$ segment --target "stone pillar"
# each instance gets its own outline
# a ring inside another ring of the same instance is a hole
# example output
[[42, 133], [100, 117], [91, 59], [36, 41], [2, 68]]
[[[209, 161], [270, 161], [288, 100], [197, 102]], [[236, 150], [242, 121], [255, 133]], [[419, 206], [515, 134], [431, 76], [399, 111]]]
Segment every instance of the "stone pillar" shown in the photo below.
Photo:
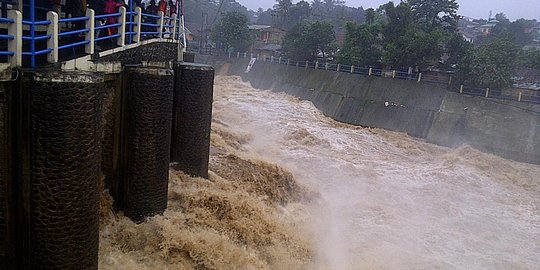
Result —
[[103, 108], [102, 99], [103, 76], [92, 73], [54, 71], [34, 74], [23, 79], [23, 84], [18, 97], [17, 130], [14, 136], [17, 140], [16, 177], [14, 184], [16, 206], [16, 255], [17, 269], [98, 269], [98, 260], [101, 144]]
[[180, 63], [176, 70], [174, 104], [174, 108], [171, 158], [173, 162], [178, 162], [178, 168], [186, 173], [190, 175], [208, 178], [208, 170], [210, 139], [212, 112], [214, 70], [211, 66], [188, 63]]
[[172, 69], [154, 68], [127, 68], [124, 75], [123, 115], [121, 162], [123, 170], [119, 183], [113, 193], [118, 203], [117, 208], [124, 211], [125, 215], [137, 222], [142, 222], [148, 217], [163, 213], [167, 206], [168, 180], [170, 157], [170, 147], [173, 97], [174, 77]]

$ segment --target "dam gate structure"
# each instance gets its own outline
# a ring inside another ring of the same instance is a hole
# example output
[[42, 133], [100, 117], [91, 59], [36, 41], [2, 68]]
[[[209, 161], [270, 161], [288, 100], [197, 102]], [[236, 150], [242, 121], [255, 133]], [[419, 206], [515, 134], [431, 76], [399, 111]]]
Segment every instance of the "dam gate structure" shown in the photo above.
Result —
[[[212, 67], [182, 61], [185, 41], [182, 16], [144, 13], [133, 5], [119, 8], [117, 13], [97, 14], [89, 8], [84, 15], [60, 18], [59, 13], [36, 6], [33, 0], [23, 6], [5, 5], [7, 17], [0, 19], [0, 93], [0, 269], [97, 269], [98, 258], [100, 195], [105, 187], [114, 199], [114, 210], [121, 211], [135, 222], [143, 222], [149, 217], [163, 213], [167, 207], [169, 167], [171, 160], [190, 175], [208, 178], [209, 139], [214, 71]], [[115, 24], [100, 24], [109, 18], [115, 18]], [[190, 102], [180, 102], [189, 98]]]

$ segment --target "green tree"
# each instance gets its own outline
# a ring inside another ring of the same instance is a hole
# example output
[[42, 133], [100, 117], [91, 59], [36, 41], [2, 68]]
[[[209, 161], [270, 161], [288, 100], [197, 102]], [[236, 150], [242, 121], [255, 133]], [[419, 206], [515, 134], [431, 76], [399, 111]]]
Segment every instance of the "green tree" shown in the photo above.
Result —
[[456, 32], [449, 35], [444, 42], [445, 46], [444, 50], [448, 57], [445, 63], [445, 66], [452, 69], [462, 62], [462, 60], [472, 49], [473, 45], [463, 39], [463, 37], [460, 33]]
[[540, 50], [536, 50], [532, 49], [530, 50], [525, 50], [521, 51], [520, 60], [520, 65], [529, 68], [535, 69], [539, 71], [540, 71]]
[[335, 34], [331, 24], [317, 21], [318, 22], [302, 22], [292, 28], [285, 36], [283, 42], [283, 52], [286, 57], [300, 61], [313, 60], [317, 58], [320, 53], [324, 57], [330, 55], [334, 52]]
[[376, 12], [373, 8], [368, 8], [365, 13], [365, 19], [366, 23], [371, 24], [373, 24], [375, 22]]
[[212, 33], [212, 38], [226, 50], [224, 51], [236, 50], [240, 50], [244, 48], [249, 45], [252, 40], [248, 27], [248, 17], [242, 13], [236, 12], [228, 12], [223, 15], [221, 19], [214, 27]]
[[405, 33], [413, 24], [413, 18], [410, 6], [406, 2], [402, 2], [398, 5], [396, 7], [392, 1], [380, 7], [384, 10], [387, 18], [387, 22], [383, 30], [384, 38], [386, 43], [393, 43], [402, 37]]
[[370, 25], [366, 24], [358, 25], [354, 23], [346, 23], [346, 36], [343, 48], [341, 50], [338, 56], [338, 63], [361, 66], [377, 65], [381, 58], [382, 53], [378, 35], [380, 32], [380, 25]]
[[386, 44], [383, 59], [384, 64], [396, 68], [400, 68], [416, 66], [426, 66], [436, 64], [444, 51], [441, 41], [445, 34], [439, 29], [429, 32], [422, 31], [416, 25], [410, 25], [405, 31], [402, 36], [390, 43]]
[[305, 1], [299, 1], [299, 2], [291, 6], [289, 14], [289, 19], [286, 24], [285, 29], [290, 29], [290, 28], [304, 20], [308, 19], [311, 15], [311, 7], [309, 3]]
[[409, 3], [416, 21], [422, 25], [428, 31], [430, 31], [437, 27], [441, 27], [450, 30], [456, 30], [459, 17], [457, 13], [459, 5], [455, 0], [409, 0], [408, 3]]
[[503, 88], [512, 84], [511, 78], [516, 68], [519, 49], [511, 40], [499, 38], [495, 38], [490, 44], [484, 44], [468, 53], [466, 57], [463, 58], [461, 63], [458, 67], [458, 76], [464, 84], [480, 87]]

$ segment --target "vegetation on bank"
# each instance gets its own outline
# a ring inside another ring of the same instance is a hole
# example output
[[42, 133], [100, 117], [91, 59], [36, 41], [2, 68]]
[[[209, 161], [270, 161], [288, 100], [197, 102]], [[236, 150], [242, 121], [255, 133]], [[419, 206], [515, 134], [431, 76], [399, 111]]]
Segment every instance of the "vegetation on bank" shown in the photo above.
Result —
[[[502, 13], [496, 14], [497, 23], [488, 35], [478, 37], [474, 44], [466, 41], [457, 26], [461, 17], [457, 14], [459, 6], [456, 0], [406, 0], [396, 4], [390, 2], [375, 9], [350, 8], [345, 6], [343, 1], [327, 0], [323, 1], [315, 0], [310, 3], [303, 1], [293, 4], [291, 0], [277, 0], [274, 8], [264, 11], [260, 9], [255, 15], [239, 8], [232, 12], [221, 12], [220, 18], [212, 29], [212, 36], [218, 48], [225, 50], [248, 50], [255, 38], [248, 30], [249, 16], [256, 17], [256, 23], [272, 25], [287, 31], [282, 43], [281, 56], [299, 61], [326, 60], [348, 65], [381, 67], [406, 70], [410, 67], [420, 70], [434, 68], [455, 72], [456, 82], [471, 86], [501, 88], [512, 85], [512, 79], [517, 69], [526, 68], [540, 70], [540, 50], [522, 50], [523, 46], [532, 43], [535, 33], [523, 31], [536, 25], [537, 21], [521, 19], [512, 22]], [[339, 47], [336, 38], [336, 28], [345, 34]], [[490, 23], [485, 20], [475, 20], [477, 24]]]

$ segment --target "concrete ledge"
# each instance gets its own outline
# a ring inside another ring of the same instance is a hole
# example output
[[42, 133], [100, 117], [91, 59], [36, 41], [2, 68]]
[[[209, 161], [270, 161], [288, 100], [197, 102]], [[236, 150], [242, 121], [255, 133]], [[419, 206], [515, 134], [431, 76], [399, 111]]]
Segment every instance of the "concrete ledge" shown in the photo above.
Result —
[[362, 126], [380, 128], [407, 133], [413, 136], [426, 139], [430, 142], [445, 146], [454, 147], [463, 144], [468, 144], [478, 149], [514, 160], [540, 164], [540, 105], [470, 96], [447, 91], [444, 85], [421, 84], [415, 81], [398, 80], [322, 70], [316, 70], [283, 65], [258, 60], [249, 73], [243, 73], [248, 64], [248, 59], [230, 59], [229, 74], [242, 76], [245, 81], [249, 81], [255, 88], [282, 91], [302, 99], [312, 101], [314, 105], [326, 115], [342, 122]]

